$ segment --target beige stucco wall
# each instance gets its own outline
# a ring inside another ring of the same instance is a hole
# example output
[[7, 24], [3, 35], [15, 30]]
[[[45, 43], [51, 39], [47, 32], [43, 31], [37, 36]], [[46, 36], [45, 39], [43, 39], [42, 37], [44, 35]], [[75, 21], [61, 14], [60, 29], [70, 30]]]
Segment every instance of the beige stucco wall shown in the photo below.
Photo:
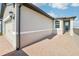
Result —
[[58, 33], [58, 34], [62, 35], [64, 30], [63, 27], [63, 20], [60, 20], [60, 28], [56, 30], [59, 30], [57, 31]]
[[73, 28], [74, 20], [75, 19], [71, 19], [70, 22], [70, 35], [73, 36], [74, 34]]
[[57, 33], [58, 35], [62, 35], [63, 33], [63, 20], [59, 19], [56, 21], [59, 21], [59, 28], [56, 28], [55, 25], [55, 21], [57, 20], [54, 20], [54, 30], [58, 32]]
[[21, 9], [21, 47], [25, 46], [33, 42], [40, 40], [40, 39], [49, 35], [52, 33], [54, 27], [53, 24], [54, 23], [53, 20], [52, 20], [49, 18], [35, 11], [33, 11], [33, 10], [28, 8], [24, 6], [22, 6]]
[[15, 7], [14, 9], [13, 5], [8, 5], [10, 6], [6, 6], [6, 7], [3, 18], [3, 33], [4, 35], [7, 39], [12, 45], [15, 49], [16, 47], [16, 37], [14, 33], [13, 33], [15, 28], [14, 24], [15, 20], [10, 18], [9, 13], [10, 11], [14, 11], [12, 12], [15, 13]]

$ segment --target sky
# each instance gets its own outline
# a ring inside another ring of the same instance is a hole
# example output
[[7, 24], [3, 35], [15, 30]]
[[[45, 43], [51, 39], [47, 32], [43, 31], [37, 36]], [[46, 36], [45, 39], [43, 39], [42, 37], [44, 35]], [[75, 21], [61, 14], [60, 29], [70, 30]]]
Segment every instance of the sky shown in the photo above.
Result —
[[35, 5], [47, 13], [53, 17], [58, 17], [71, 16], [77, 16], [74, 22], [74, 28], [79, 28], [79, 4], [77, 3], [37, 3], [33, 4]]

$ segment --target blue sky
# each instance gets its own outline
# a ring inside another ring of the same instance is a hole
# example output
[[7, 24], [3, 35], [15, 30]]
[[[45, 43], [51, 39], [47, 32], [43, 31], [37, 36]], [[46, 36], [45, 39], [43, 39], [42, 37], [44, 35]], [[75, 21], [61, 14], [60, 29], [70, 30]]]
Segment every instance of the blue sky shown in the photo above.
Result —
[[47, 13], [53, 17], [57, 17], [70, 16], [77, 16], [77, 17], [74, 22], [74, 27], [79, 28], [79, 4], [77, 3], [36, 3], [35, 5], [37, 6]]

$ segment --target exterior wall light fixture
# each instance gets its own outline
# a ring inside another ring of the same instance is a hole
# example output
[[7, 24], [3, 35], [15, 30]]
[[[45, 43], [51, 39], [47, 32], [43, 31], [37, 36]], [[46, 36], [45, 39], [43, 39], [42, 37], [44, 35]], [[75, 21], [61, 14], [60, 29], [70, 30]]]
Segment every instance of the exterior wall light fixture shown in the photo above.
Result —
[[14, 15], [12, 11], [10, 11], [9, 14], [12, 20], [13, 18], [14, 20]]

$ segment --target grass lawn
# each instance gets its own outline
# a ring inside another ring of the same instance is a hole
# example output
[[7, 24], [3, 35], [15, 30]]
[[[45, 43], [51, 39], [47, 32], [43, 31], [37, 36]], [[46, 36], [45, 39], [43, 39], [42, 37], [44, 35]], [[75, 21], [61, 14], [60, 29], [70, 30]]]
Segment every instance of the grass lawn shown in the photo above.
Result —
[[3, 35], [1, 33], [0, 31], [0, 35]]

